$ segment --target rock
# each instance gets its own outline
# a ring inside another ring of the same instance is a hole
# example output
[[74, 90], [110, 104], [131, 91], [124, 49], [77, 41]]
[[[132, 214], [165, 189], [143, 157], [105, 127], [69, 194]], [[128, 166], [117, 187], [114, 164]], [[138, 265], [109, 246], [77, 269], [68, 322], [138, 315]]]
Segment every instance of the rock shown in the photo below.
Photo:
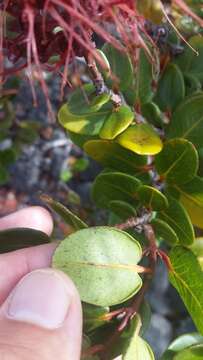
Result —
[[172, 327], [169, 321], [162, 316], [163, 315], [157, 314], [156, 313], [152, 315], [150, 325], [147, 331], [144, 336], [146, 340], [151, 346], [154, 353], [156, 359], [160, 357], [161, 354], [165, 351], [172, 339], [173, 334]]

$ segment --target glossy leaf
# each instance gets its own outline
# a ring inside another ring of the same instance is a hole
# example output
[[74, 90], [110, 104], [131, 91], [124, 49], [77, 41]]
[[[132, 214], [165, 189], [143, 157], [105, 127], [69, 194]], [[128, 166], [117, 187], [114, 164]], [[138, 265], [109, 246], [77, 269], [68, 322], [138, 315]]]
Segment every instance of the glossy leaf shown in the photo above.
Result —
[[110, 94], [106, 93], [102, 93], [101, 95], [97, 95], [96, 92], [95, 88], [93, 84], [87, 84], [82, 87], [83, 88], [78, 88], [72, 92], [69, 98], [68, 103], [68, 107], [71, 114], [80, 115], [82, 115], [96, 112], [101, 109], [102, 106], [108, 102], [110, 98]]
[[147, 157], [138, 155], [133, 152], [122, 147], [118, 144], [114, 142], [110, 142], [105, 140], [93, 140], [85, 143], [84, 148], [87, 154], [100, 163], [104, 166], [112, 168], [121, 171], [131, 174], [135, 174], [137, 172], [141, 172], [143, 167], [147, 164]]
[[128, 106], [120, 106], [119, 108], [114, 110], [111, 115], [107, 117], [99, 133], [99, 136], [103, 139], [105, 139], [109, 140], [113, 139], [125, 130], [132, 122], [134, 118], [134, 114]]
[[109, 307], [102, 307], [89, 304], [85, 303], [83, 303], [83, 319], [84, 331], [87, 333], [92, 331], [101, 326], [105, 324], [109, 321], [108, 319]]
[[180, 201], [186, 209], [188, 213], [193, 224], [201, 228], [203, 228], [203, 179], [197, 176], [195, 178], [188, 183], [183, 185], [177, 185], [176, 184], [175, 189], [179, 194], [179, 199]]
[[170, 281], [177, 290], [189, 312], [200, 334], [203, 334], [203, 324], [202, 320], [203, 312], [203, 273], [197, 260], [194, 254], [188, 249], [179, 246], [174, 248], [173, 248], [170, 254], [170, 258], [173, 269], [170, 273]]
[[136, 216], [136, 211], [134, 207], [127, 203], [123, 201], [114, 200], [109, 203], [109, 210], [110, 210], [120, 218], [120, 219], [125, 220], [133, 216]]
[[143, 155], [154, 155], [160, 152], [162, 149], [163, 144], [160, 138], [153, 128], [150, 125], [142, 123], [142, 124], [133, 125], [131, 126], [115, 139], [122, 146], [138, 154]]
[[133, 176], [119, 172], [112, 172], [108, 172], [99, 174], [96, 178], [93, 184], [92, 193], [93, 198], [96, 203], [99, 207], [108, 208], [111, 201], [117, 200], [118, 201], [123, 201], [128, 203], [136, 207], [137, 205], [137, 195], [136, 193], [138, 188], [141, 184], [141, 182]]
[[194, 230], [189, 217], [186, 211], [182, 205], [181, 205], [175, 198], [167, 196], [169, 204], [170, 205], [166, 209], [161, 211], [158, 215], [159, 218], [164, 221], [174, 230], [178, 237], [180, 244], [187, 246], [191, 245], [193, 243], [194, 239]]
[[162, 127], [163, 125], [163, 116], [158, 106], [153, 102], [147, 102], [149, 103], [144, 103], [141, 107], [141, 111], [142, 115], [147, 121], [153, 125], [158, 127]]
[[135, 333], [134, 337], [131, 340], [128, 348], [121, 358], [124, 360], [144, 360], [142, 359], [149, 360], [155, 360], [154, 355], [148, 343]]
[[138, 194], [138, 198], [143, 205], [150, 209], [152, 209], [155, 211], [159, 211], [164, 209], [168, 207], [168, 201], [164, 194], [163, 195], [160, 191], [153, 187], [146, 185], [142, 185], [144, 186], [140, 186], [137, 192]]
[[67, 208], [59, 202], [56, 201], [49, 196], [44, 194], [39, 197], [48, 205], [52, 208], [51, 209], [55, 211], [65, 222], [66, 223], [71, 226], [74, 231], [85, 228], [87, 228], [87, 224], [86, 224], [78, 217]]
[[200, 345], [194, 345], [189, 348], [186, 349], [180, 352], [176, 355], [175, 354], [174, 360], [202, 360], [203, 358], [203, 344], [198, 344]]
[[198, 154], [195, 148], [192, 143], [184, 139], [172, 139], [165, 143], [162, 151], [156, 156], [155, 161], [155, 166], [159, 174], [166, 179], [167, 182], [179, 184], [183, 184], [192, 180], [197, 173], [199, 163], [198, 158]]
[[29, 228], [11, 228], [13, 229], [9, 229], [1, 231], [0, 232], [0, 253], [4, 253], [24, 248], [45, 244], [50, 242], [50, 239], [45, 233], [38, 230], [33, 229]]
[[158, 83], [157, 93], [156, 94], [155, 101], [158, 105], [162, 111], [173, 111], [177, 106], [184, 98], [185, 94], [185, 88], [183, 75], [178, 66], [172, 63], [169, 63], [169, 64], [164, 71], [164, 72]]
[[128, 88], [128, 87], [131, 83], [133, 79], [133, 69], [132, 64], [130, 58], [126, 52], [122, 52], [117, 49], [110, 44], [105, 44], [102, 49], [108, 60], [110, 64], [111, 71], [113, 79], [111, 82], [113, 82], [112, 86], [117, 88], [123, 91], [124, 90]]
[[161, 357], [160, 360], [173, 360], [175, 359], [175, 355], [190, 347], [194, 345], [198, 345], [203, 343], [203, 337], [199, 334], [194, 332], [194, 333], [185, 334], [180, 336], [172, 342], [166, 351]]
[[[114, 228], [104, 227], [95, 227], [81, 230], [80, 230], [66, 238], [57, 248], [53, 257], [53, 266], [65, 272], [75, 283], [79, 291], [82, 301], [99, 306], [109, 306], [121, 303], [135, 294], [139, 290], [142, 285], [142, 281], [136, 270], [136, 264], [140, 261], [142, 252], [139, 243], [134, 240], [130, 235]], [[122, 288], [120, 285], [122, 282]]]
[[193, 143], [197, 148], [203, 147], [203, 109], [202, 105], [203, 101], [203, 93], [201, 93], [196, 95], [186, 98], [176, 109], [172, 116], [171, 120], [167, 129], [167, 136], [169, 139], [178, 137], [187, 139]]
[[170, 245], [173, 245], [178, 243], [178, 238], [175, 232], [171, 226], [169, 226], [167, 222], [156, 218], [151, 221], [151, 225], [153, 226], [155, 233], [156, 237], [163, 240]]

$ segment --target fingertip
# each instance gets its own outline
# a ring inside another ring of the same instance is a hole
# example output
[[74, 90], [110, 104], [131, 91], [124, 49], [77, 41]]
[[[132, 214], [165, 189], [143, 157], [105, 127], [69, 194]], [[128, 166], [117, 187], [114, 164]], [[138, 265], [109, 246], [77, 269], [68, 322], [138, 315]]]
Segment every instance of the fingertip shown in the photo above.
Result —
[[51, 235], [51, 234], [53, 230], [53, 221], [51, 215], [45, 208], [38, 206], [32, 206], [20, 210], [14, 213], [8, 215], [0, 219], [0, 230], [2, 230], [17, 227], [24, 227], [42, 231], [46, 233], [47, 235]]

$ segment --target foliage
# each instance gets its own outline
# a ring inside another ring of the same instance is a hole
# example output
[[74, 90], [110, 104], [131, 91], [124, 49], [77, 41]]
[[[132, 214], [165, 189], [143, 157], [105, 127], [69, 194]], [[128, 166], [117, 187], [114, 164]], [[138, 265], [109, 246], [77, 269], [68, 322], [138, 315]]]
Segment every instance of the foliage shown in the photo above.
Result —
[[[59, 58], [55, 65], [66, 65], [76, 55], [84, 55], [90, 81], [71, 90], [67, 100], [60, 108], [58, 114], [59, 121], [74, 143], [82, 148], [89, 157], [100, 163], [103, 169], [95, 178], [92, 187], [92, 200], [109, 215], [109, 224], [101, 226], [90, 226], [60, 203], [44, 195], [41, 199], [71, 227], [72, 233], [59, 244], [53, 257], [52, 266], [60, 269], [69, 275], [78, 287], [83, 304], [84, 320], [84, 336], [83, 359], [113, 359], [120, 354], [124, 360], [154, 360], [153, 351], [143, 338], [150, 316], [149, 307], [144, 298], [154, 274], [158, 257], [163, 260], [169, 271], [169, 279], [180, 295], [197, 328], [198, 334], [188, 334], [172, 343], [160, 360], [200, 360], [203, 356], [203, 330], [202, 319], [203, 307], [202, 238], [197, 236], [203, 227], [203, 106], [203, 74], [202, 57], [203, 41], [201, 36], [195, 35], [195, 24], [188, 29], [185, 17], [180, 17], [176, 5], [197, 21], [199, 30], [202, 23], [199, 1], [173, 1], [173, 7], [169, 7], [175, 23], [187, 38], [188, 43], [181, 42], [179, 32], [168, 28], [163, 15], [167, 16], [161, 0], [121, 1], [113, 7], [117, 19], [112, 11], [110, 1], [100, 8], [101, 19], [98, 20], [97, 0], [91, 14], [88, 0], [81, 16], [80, 1], [75, 1], [75, 9], [59, 0], [51, 0], [46, 10], [54, 23], [50, 25], [52, 33], [46, 33], [49, 41], [62, 38], [66, 46], [59, 49], [57, 54]], [[17, 2], [18, 11], [23, 13], [27, 26], [23, 36], [27, 39], [27, 31], [31, 32], [32, 46], [22, 50], [18, 57], [24, 59], [30, 53], [28, 64], [35, 63], [39, 69], [48, 63], [54, 51], [47, 44], [44, 53], [38, 37], [37, 55], [33, 49], [33, 43], [36, 35], [31, 27], [36, 2]], [[22, 245], [19, 241], [19, 230], [0, 233], [2, 240], [2, 252], [50, 241], [40, 233], [33, 231], [28, 244], [25, 240], [28, 229], [20, 229]], [[96, 49], [87, 35], [88, 31], [96, 33], [108, 42], [100, 49]], [[106, 20], [117, 24], [113, 39], [101, 25]], [[63, 12], [77, 19], [77, 32], [74, 24], [70, 29], [69, 19], [64, 25]], [[41, 24], [44, 7], [43, 0], [37, 8], [36, 16]], [[13, 15], [15, 24], [16, 19], [9, 0], [6, 16]], [[11, 154], [0, 156], [0, 166], [3, 167], [6, 157], [10, 162]], [[139, 15], [133, 23], [129, 20], [136, 10]], [[72, 171], [79, 171], [87, 165], [80, 163]], [[139, 41], [132, 44], [131, 35], [136, 36]], [[11, 248], [5, 241], [9, 238], [13, 239]], [[145, 17], [148, 21], [141, 21], [139, 30], [137, 21]], [[86, 45], [79, 49], [81, 38]], [[60, 26], [59, 32], [54, 32], [56, 25]], [[95, 24], [90, 20], [94, 14]], [[9, 103], [2, 102], [6, 109]], [[10, 127], [9, 119], [5, 129]], [[42, 52], [44, 56], [38, 64]], [[8, 46], [9, 51], [14, 51], [12, 47]]]

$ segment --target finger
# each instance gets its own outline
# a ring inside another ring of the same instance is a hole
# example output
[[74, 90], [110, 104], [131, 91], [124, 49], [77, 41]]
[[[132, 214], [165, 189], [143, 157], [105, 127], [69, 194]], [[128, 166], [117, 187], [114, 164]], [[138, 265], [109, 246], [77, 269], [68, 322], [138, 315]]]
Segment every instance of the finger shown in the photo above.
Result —
[[31, 228], [42, 231], [49, 235], [52, 233], [53, 227], [53, 221], [49, 212], [45, 209], [39, 206], [32, 206], [34, 207], [30, 207], [22, 209], [16, 212], [6, 216], [0, 219], [0, 230], [8, 229], [11, 228], [22, 227]]
[[53, 253], [57, 245], [55, 242], [50, 244], [42, 245], [19, 250], [13, 252], [0, 255], [0, 305], [5, 299], [11, 290], [22, 277], [33, 270], [48, 267], [51, 265], [51, 261]]
[[[71, 280], [64, 274], [59, 271], [48, 269], [43, 269], [32, 272], [23, 277], [5, 301], [0, 311], [0, 352], [4, 359], [16, 358], [15, 360], [27, 359], [32, 360], [38, 359], [45, 360], [80, 360], [80, 352], [82, 325], [81, 307], [78, 294]], [[11, 356], [15, 353], [14, 357]]]

